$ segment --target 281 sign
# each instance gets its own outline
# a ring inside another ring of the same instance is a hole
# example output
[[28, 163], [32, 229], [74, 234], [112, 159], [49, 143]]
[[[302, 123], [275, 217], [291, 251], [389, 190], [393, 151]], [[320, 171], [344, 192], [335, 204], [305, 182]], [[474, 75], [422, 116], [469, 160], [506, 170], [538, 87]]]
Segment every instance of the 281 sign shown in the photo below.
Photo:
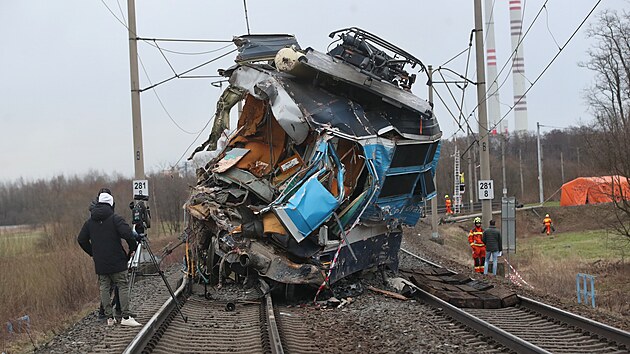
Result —
[[148, 184], [148, 180], [134, 180], [133, 183], [133, 195], [136, 196], [136, 195], [143, 196], [147, 196], [149, 195]]
[[490, 199], [494, 199], [494, 197], [493, 180], [479, 180], [478, 183], [478, 198], [481, 200]]

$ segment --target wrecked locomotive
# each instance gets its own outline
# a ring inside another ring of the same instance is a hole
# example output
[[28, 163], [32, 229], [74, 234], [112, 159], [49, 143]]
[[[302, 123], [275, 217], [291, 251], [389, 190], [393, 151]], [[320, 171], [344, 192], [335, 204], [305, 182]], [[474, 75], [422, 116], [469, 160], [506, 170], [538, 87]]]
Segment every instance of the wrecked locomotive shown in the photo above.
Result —
[[[336, 46], [326, 54], [310, 48], [302, 50], [292, 35], [246, 35], [233, 39], [239, 50], [235, 66], [219, 72], [229, 79], [229, 86], [219, 98], [213, 129], [208, 140], [195, 151], [210, 150], [213, 158], [197, 172], [197, 184], [184, 207], [190, 215], [189, 234], [198, 261], [192, 270], [214, 284], [229, 273], [260, 276], [277, 284], [329, 285], [346, 276], [367, 268], [386, 265], [396, 270], [403, 225], [415, 225], [422, 215], [425, 202], [436, 195], [433, 179], [438, 158], [441, 133], [430, 104], [410, 93], [416, 76], [405, 71], [405, 65], [425, 71], [424, 65], [412, 55], [380, 38], [356, 27], [330, 33]], [[238, 127], [229, 131], [229, 114], [238, 103]]]

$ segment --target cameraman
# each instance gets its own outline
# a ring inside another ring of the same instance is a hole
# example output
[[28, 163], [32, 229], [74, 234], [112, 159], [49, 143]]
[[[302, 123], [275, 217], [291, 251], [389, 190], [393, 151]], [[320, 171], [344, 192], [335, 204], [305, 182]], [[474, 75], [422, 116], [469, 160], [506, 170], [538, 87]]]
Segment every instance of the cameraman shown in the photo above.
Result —
[[[112, 307], [113, 305], [115, 317], [122, 318], [121, 307], [119, 297], [119, 291], [117, 286], [113, 286], [110, 290], [110, 299], [113, 293]], [[105, 193], [113, 195], [109, 188], [101, 188], [98, 193], [96, 199], [92, 200], [89, 207], [89, 211], [92, 212], [93, 208], [98, 204], [98, 198], [101, 193]], [[104, 308], [102, 304], [100, 304], [99, 308], [98, 321], [104, 321], [108, 318], [105, 315]], [[115, 210], [115, 202], [111, 209]]]
[[141, 326], [129, 313], [129, 305], [127, 271], [127, 264], [128, 256], [121, 244], [121, 238], [127, 242], [130, 255], [136, 250], [137, 244], [132, 235], [131, 229], [124, 219], [113, 212], [114, 200], [110, 193], [99, 193], [98, 202], [92, 209], [90, 218], [84, 224], [77, 239], [82, 249], [93, 258], [99, 281], [101, 303], [104, 308], [108, 327], [117, 323], [114, 317], [110, 300], [110, 289], [114, 286], [118, 286], [122, 313], [121, 325]]

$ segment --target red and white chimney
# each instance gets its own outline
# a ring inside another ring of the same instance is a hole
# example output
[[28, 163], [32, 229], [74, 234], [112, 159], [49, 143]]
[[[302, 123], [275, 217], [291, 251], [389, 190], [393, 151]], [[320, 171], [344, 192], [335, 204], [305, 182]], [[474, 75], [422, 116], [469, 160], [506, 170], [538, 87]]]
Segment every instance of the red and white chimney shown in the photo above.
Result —
[[521, 40], [523, 35], [522, 26], [522, 9], [521, 0], [509, 0], [510, 22], [512, 50], [513, 55], [512, 58], [513, 61], [512, 70], [514, 97], [514, 116], [515, 120], [514, 131], [526, 131], [528, 128], [527, 107], [526, 96], [525, 97], [526, 85], [524, 59], [524, 48]]
[[494, 136], [498, 133], [506, 133], [508, 127], [506, 119], [500, 121], [501, 117], [499, 96], [497, 78], [497, 59], [495, 43], [494, 26], [494, 13], [493, 4], [496, 0], [485, 0], [485, 25], [484, 31], [486, 31], [485, 47], [486, 49], [486, 69], [487, 91], [487, 101], [489, 128]]

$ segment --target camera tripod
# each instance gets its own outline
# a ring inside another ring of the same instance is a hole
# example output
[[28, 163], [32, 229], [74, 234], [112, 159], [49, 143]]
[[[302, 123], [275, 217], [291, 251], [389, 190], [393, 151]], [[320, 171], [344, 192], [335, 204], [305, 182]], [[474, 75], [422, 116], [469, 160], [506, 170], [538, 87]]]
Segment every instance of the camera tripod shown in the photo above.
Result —
[[138, 272], [138, 266], [140, 262], [143, 249], [147, 251], [149, 258], [157, 270], [175, 303], [177, 310], [186, 324], [187, 322], [187, 317], [182, 314], [180, 305], [172, 289], [159, 265], [155, 256], [150, 247], [145, 234], [141, 233], [136, 238], [139, 242], [133, 257], [130, 261], [129, 266], [130, 273], [129, 288], [129, 298], [131, 298], [131, 294], [134, 282]]

